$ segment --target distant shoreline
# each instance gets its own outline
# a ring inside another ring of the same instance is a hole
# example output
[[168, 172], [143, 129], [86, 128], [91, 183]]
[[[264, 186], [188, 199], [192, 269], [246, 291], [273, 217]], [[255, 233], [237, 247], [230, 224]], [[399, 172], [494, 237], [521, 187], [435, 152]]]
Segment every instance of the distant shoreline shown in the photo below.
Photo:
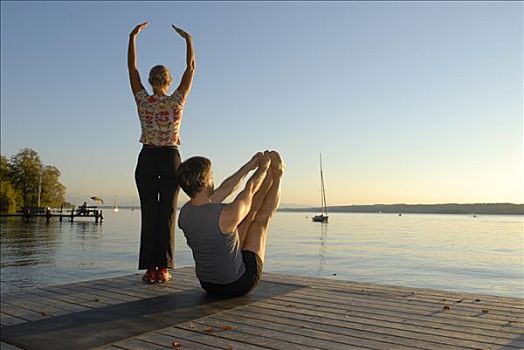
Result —
[[[337, 213], [400, 213], [423, 214], [450, 214], [473, 215], [524, 215], [524, 204], [502, 203], [486, 203], [460, 204], [451, 203], [447, 204], [392, 204], [358, 205], [336, 206], [328, 206], [328, 212]], [[319, 212], [321, 208], [315, 207], [309, 208], [282, 208], [278, 211], [285, 212]]]
[[[364, 213], [423, 214], [446, 214], [469, 215], [524, 215], [524, 204], [502, 203], [483, 203], [463, 204], [449, 203], [447, 204], [385, 204], [363, 205], [328, 206], [328, 212], [335, 213]], [[309, 213], [320, 212], [320, 208], [316, 207], [292, 208], [288, 208], [284, 207], [277, 210], [280, 212], [302, 212]], [[140, 209], [140, 206], [125, 206], [119, 206], [120, 209]], [[112, 209], [112, 206], [99, 206], [103, 209]]]

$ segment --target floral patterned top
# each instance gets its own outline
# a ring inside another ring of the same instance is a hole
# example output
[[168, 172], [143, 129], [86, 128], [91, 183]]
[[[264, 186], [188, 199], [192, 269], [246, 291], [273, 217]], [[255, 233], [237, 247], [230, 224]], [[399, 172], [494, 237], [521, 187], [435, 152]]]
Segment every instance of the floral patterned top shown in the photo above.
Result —
[[138, 113], [141, 125], [141, 135], [140, 142], [144, 144], [159, 146], [175, 146], [180, 144], [179, 133], [185, 100], [183, 96], [176, 90], [172, 95], [164, 96], [149, 95], [145, 89], [143, 89], [135, 95]]

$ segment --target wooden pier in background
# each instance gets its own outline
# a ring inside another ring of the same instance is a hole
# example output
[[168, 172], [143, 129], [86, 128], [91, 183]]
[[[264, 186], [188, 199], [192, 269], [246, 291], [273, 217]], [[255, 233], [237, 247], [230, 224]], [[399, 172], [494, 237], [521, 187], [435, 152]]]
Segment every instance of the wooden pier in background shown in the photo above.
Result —
[[244, 349], [248, 350], [275, 349], [291, 350], [296, 349], [504, 349], [524, 349], [524, 299], [403, 287], [266, 273], [260, 285], [250, 295], [231, 299], [211, 298], [200, 289], [193, 267], [175, 269], [173, 281], [158, 286], [141, 283], [140, 274], [31, 289], [1, 295], [1, 349], [49, 350], [74, 349], [122, 350], [167, 349]]
[[31, 217], [45, 217], [48, 223], [52, 217], [57, 217], [61, 223], [64, 218], [68, 219], [72, 222], [76, 218], [94, 218], [96, 223], [103, 221], [103, 211], [96, 206], [79, 206], [81, 207], [69, 208], [37, 208], [39, 207], [31, 208], [24, 208], [22, 212], [14, 214], [1, 214], [0, 216], [7, 217], [11, 217], [15, 216], [22, 217], [27, 221], [29, 221]]

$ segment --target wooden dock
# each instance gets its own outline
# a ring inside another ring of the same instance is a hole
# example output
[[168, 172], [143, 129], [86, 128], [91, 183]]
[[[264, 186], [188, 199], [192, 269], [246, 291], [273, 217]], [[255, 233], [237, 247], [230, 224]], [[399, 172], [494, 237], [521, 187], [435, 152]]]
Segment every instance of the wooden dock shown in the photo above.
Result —
[[45, 208], [41, 207], [27, 208], [23, 208], [23, 211], [12, 214], [0, 214], [0, 217], [22, 217], [27, 223], [31, 217], [38, 217], [45, 218], [48, 223], [52, 217], [57, 217], [61, 223], [64, 217], [73, 223], [74, 218], [95, 218], [95, 223], [102, 222], [104, 217], [103, 215], [103, 211], [96, 206], [79, 206], [81, 207], [65, 208], [62, 207], [58, 208]]
[[223, 299], [209, 297], [200, 289], [192, 267], [175, 269], [175, 280], [161, 285], [149, 285], [141, 283], [139, 274], [33, 289], [1, 295], [1, 349], [52, 350], [96, 349], [100, 350], [193, 349], [244, 349], [248, 350], [277, 349], [524, 349], [524, 299], [442, 291], [265, 273], [262, 282], [254, 292], [241, 298]]

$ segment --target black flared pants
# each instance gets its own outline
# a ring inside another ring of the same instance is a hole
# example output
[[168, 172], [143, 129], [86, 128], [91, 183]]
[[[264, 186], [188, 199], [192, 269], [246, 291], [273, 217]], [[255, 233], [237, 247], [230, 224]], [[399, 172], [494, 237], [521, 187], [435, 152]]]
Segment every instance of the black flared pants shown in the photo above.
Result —
[[174, 255], [175, 241], [174, 237], [176, 222], [176, 208], [179, 189], [175, 174], [177, 169], [181, 162], [180, 155], [176, 147], [153, 147], [145, 145], [140, 152], [135, 173], [135, 178], [139, 194], [141, 207], [141, 237], [138, 269], [174, 267]]

